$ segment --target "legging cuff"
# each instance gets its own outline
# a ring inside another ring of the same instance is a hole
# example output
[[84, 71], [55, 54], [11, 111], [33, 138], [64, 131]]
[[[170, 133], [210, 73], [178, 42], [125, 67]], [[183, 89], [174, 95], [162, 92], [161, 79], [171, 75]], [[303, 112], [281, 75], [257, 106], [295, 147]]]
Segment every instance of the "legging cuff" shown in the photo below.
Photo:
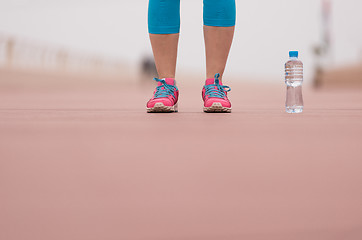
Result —
[[205, 18], [204, 21], [204, 25], [208, 26], [221, 27], [232, 27], [236, 25], [236, 23], [235, 19], [209, 19]]
[[176, 34], [180, 32], [180, 26], [149, 26], [149, 33], [152, 34]]

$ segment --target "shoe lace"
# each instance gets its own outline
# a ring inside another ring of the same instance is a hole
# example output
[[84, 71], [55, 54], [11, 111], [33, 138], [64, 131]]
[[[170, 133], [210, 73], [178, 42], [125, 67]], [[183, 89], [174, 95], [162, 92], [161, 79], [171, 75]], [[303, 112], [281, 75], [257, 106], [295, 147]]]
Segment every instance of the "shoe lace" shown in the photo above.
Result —
[[232, 89], [228, 86], [226, 86], [220, 85], [220, 79], [219, 81], [220, 75], [221, 74], [216, 74], [215, 77], [214, 84], [207, 85], [203, 86], [205, 87], [205, 95], [211, 98], [223, 98], [226, 96], [226, 92], [230, 92], [231, 90]]
[[176, 86], [172, 85], [166, 83], [166, 81], [162, 79], [155, 78], [153, 79], [157, 82], [159, 82], [163, 85], [158, 86], [154, 95], [154, 98], [163, 98], [167, 97], [171, 95], [175, 98], [175, 91], [177, 91], [178, 90]]

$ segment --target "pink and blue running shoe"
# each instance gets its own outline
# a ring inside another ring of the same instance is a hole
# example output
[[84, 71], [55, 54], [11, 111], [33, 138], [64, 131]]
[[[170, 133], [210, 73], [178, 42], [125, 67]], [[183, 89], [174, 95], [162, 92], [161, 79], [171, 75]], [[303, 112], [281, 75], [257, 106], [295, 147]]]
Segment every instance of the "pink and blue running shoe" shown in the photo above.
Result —
[[170, 78], [161, 79], [155, 78], [154, 79], [158, 84], [153, 96], [148, 102], [147, 105], [147, 112], [150, 113], [167, 113], [178, 112], [178, 100], [179, 92], [174, 79]]
[[227, 95], [228, 92], [231, 91], [231, 88], [227, 86], [223, 86], [221, 80], [219, 79], [221, 74], [217, 74], [216, 73], [215, 78], [207, 79], [202, 91], [202, 97], [204, 101], [204, 109], [203, 107], [204, 112], [211, 113], [231, 113], [232, 108], [231, 107], [231, 103], [228, 98]]

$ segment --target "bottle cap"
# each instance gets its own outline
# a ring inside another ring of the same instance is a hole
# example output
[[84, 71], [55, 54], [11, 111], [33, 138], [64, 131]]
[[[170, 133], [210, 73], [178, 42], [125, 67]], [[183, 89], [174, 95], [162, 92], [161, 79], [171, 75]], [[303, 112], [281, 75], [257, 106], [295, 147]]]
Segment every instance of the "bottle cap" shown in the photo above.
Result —
[[292, 57], [298, 58], [299, 52], [297, 51], [290, 51], [289, 53], [289, 57], [294, 58]]

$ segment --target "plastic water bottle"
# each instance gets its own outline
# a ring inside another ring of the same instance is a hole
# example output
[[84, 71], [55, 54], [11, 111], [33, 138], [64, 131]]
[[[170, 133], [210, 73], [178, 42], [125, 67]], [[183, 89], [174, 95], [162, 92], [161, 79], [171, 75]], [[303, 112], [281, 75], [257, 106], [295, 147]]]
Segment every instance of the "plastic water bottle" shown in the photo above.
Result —
[[289, 56], [290, 58], [285, 65], [285, 82], [287, 86], [286, 103], [286, 113], [302, 113], [304, 105], [303, 102], [302, 90], [303, 76], [303, 64], [298, 58], [298, 51], [290, 51]]

